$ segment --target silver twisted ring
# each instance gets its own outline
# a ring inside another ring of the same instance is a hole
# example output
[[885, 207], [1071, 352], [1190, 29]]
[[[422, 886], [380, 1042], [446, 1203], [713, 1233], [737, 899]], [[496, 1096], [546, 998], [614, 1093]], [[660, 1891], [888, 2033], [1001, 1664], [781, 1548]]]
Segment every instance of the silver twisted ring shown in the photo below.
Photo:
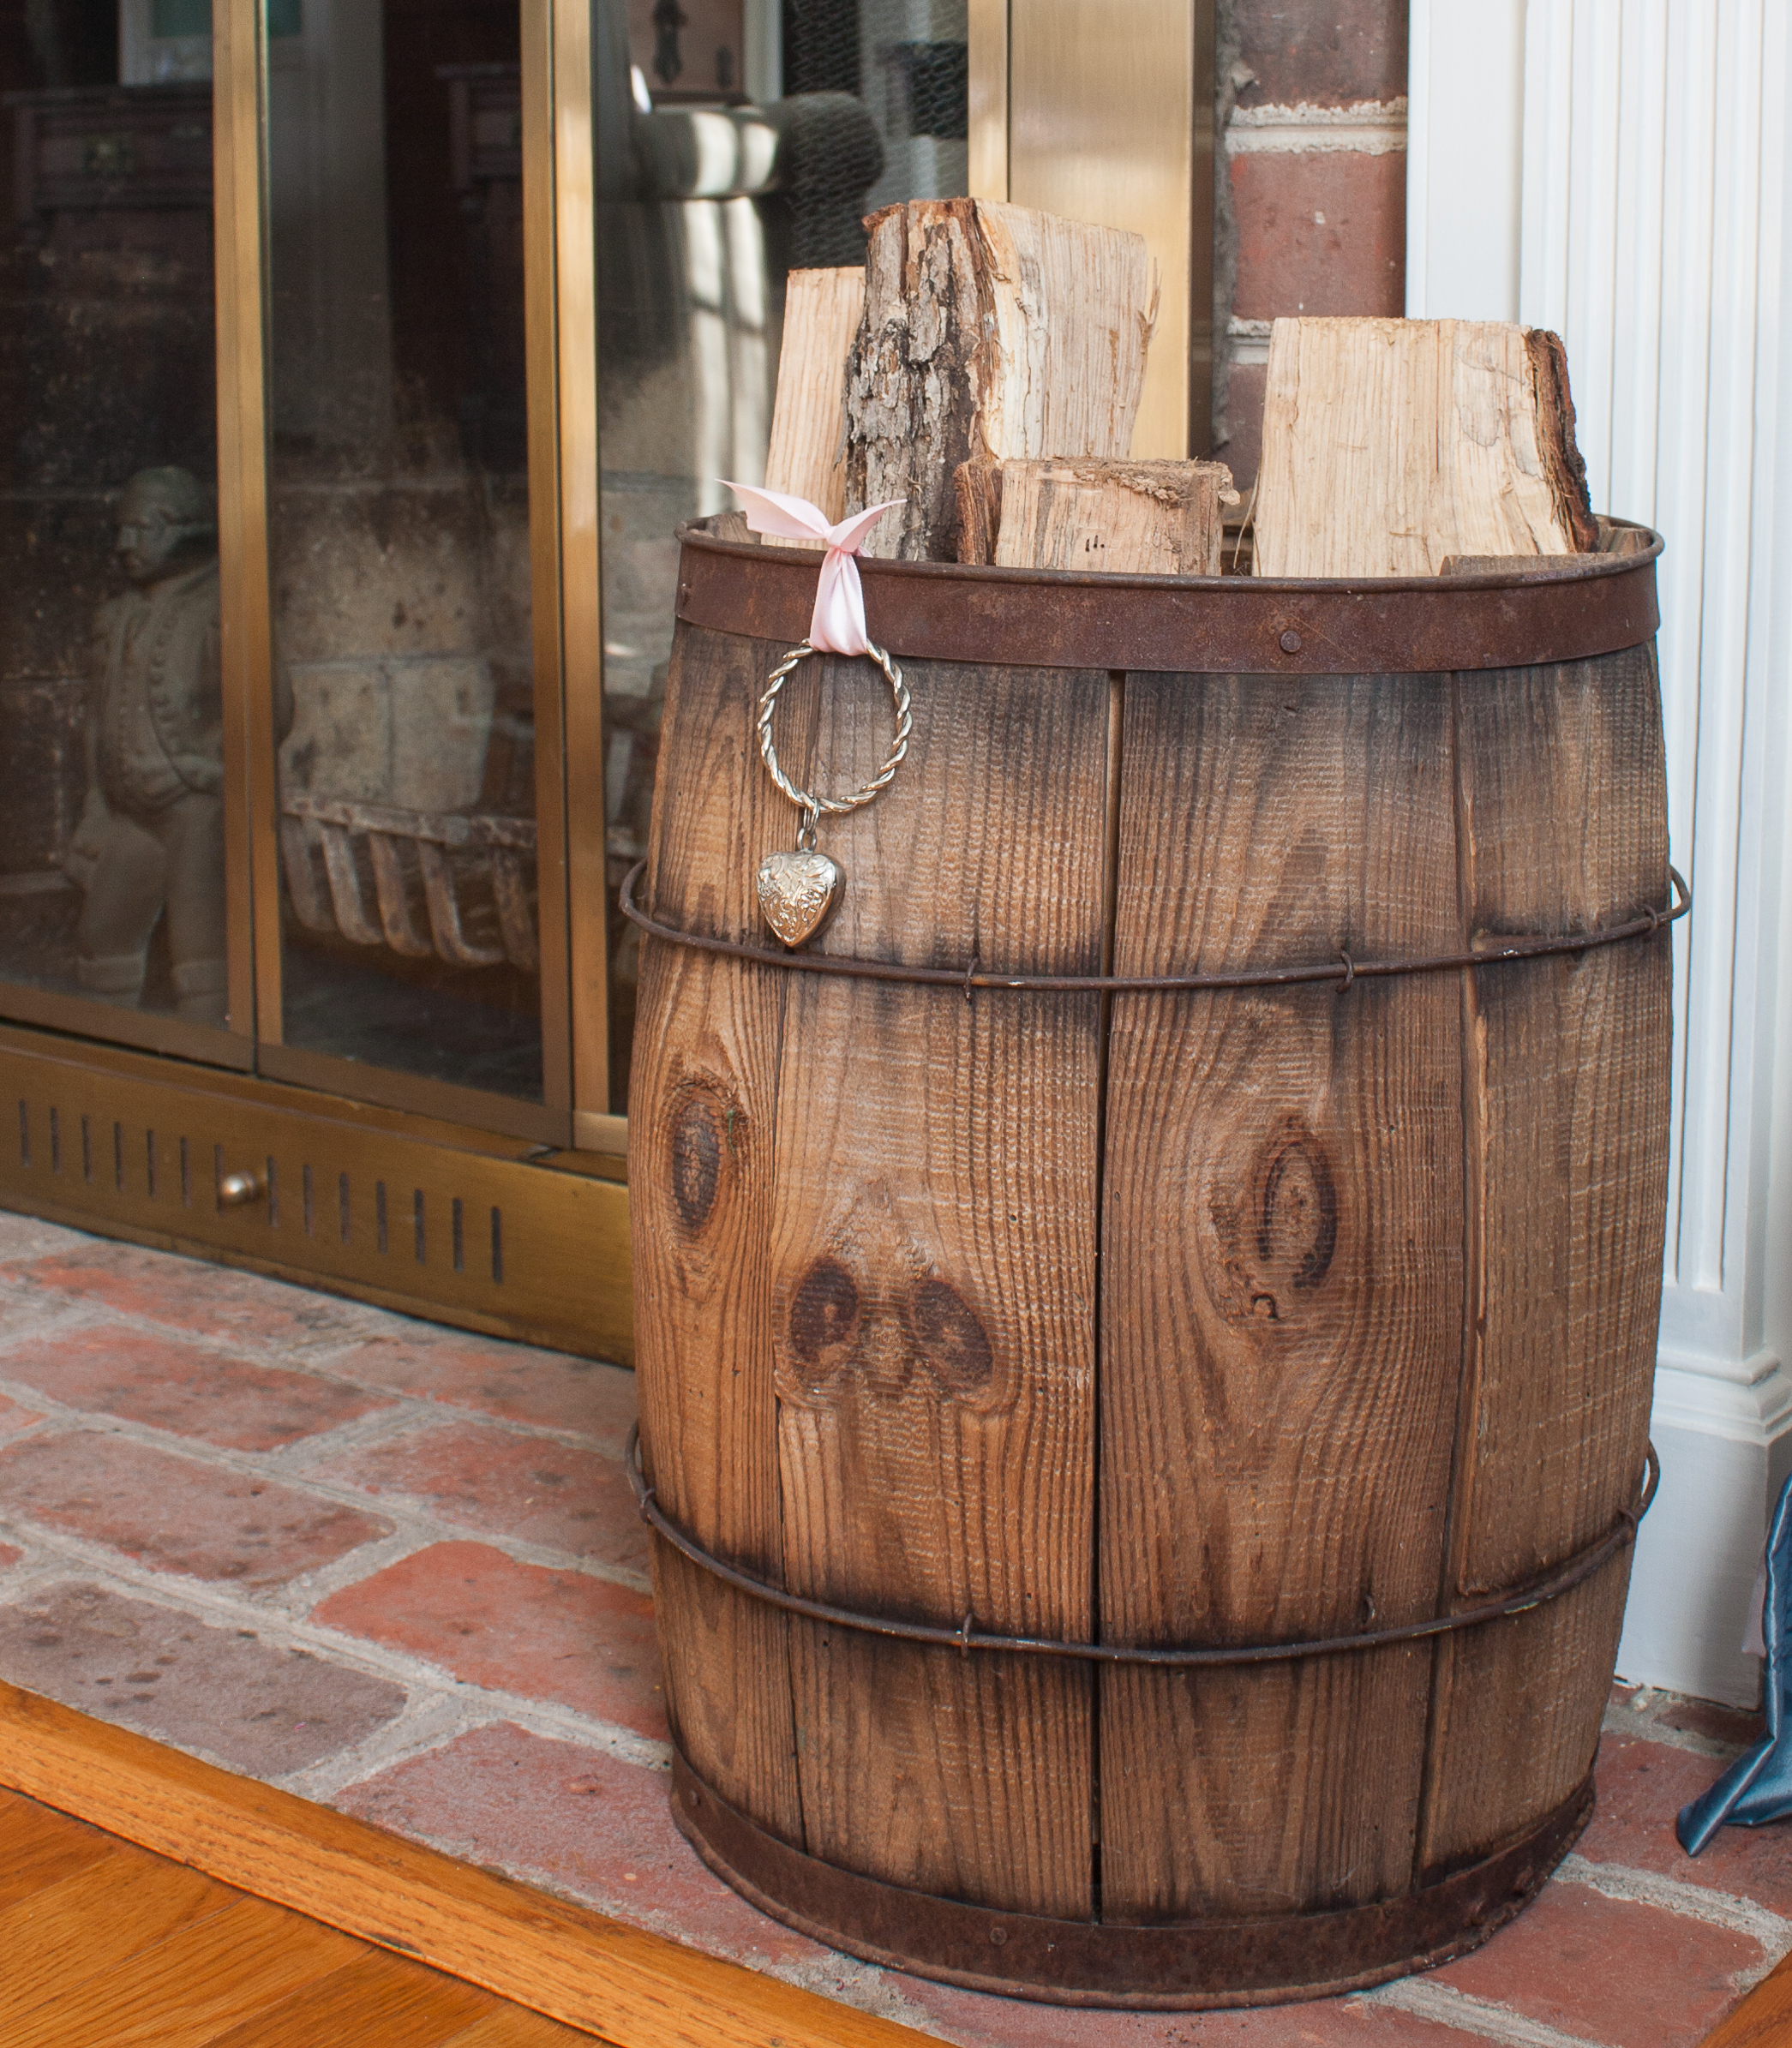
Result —
[[905, 756], [912, 728], [910, 695], [900, 668], [884, 649], [867, 642], [867, 656], [880, 667], [891, 689], [896, 721], [890, 752], [878, 774], [848, 797], [836, 798], [809, 793], [793, 783], [778, 762], [770, 729], [776, 701], [784, 683], [800, 662], [818, 652], [806, 640], [788, 655], [772, 672], [760, 700], [757, 722], [762, 758], [776, 785], [803, 814], [803, 832], [812, 838], [813, 825], [820, 814], [844, 815], [868, 803], [887, 787]]

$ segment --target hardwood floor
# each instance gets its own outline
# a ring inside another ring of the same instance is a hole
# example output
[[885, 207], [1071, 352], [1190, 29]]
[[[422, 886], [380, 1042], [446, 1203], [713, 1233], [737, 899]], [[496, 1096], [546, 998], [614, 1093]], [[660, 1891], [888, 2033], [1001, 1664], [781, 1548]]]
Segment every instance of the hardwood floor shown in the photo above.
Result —
[[597, 2039], [127, 1842], [11, 1792], [0, 1791], [0, 2036], [10, 2048], [573, 2048]]

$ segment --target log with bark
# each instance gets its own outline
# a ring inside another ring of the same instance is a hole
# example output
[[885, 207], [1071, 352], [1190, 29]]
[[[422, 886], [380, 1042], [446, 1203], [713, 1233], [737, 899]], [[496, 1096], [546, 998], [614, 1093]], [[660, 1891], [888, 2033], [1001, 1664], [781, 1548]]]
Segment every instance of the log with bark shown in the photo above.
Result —
[[1435, 575], [1447, 558], [1567, 554], [1597, 549], [1600, 540], [1591, 516], [1562, 345], [1555, 335], [1507, 322], [1364, 319], [1278, 319], [1272, 330], [1263, 439], [1254, 521], [1256, 572], [1273, 577]]
[[959, 512], [954, 477], [961, 464], [980, 458], [1124, 457], [1130, 442], [1156, 306], [1156, 285], [1142, 237], [1015, 207], [957, 199], [908, 202], [872, 217], [865, 311], [848, 363], [846, 502], [848, 512], [890, 498], [905, 500], [874, 528], [866, 554], [909, 560], [957, 558]]

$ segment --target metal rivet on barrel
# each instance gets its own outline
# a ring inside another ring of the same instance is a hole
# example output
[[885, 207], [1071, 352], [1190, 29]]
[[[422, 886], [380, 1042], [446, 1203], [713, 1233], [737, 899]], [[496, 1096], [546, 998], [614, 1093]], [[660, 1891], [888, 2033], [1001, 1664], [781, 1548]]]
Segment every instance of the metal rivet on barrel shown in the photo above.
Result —
[[1303, 643], [1300, 633], [1292, 627], [1282, 632], [1280, 637], [1280, 644], [1283, 651], [1291, 655], [1297, 654], [1302, 650]]
[[992, 1945], [1000, 1946], [1005, 1943], [1007, 1934], [1005, 1928], [998, 1926], [991, 1930], [989, 1937]]

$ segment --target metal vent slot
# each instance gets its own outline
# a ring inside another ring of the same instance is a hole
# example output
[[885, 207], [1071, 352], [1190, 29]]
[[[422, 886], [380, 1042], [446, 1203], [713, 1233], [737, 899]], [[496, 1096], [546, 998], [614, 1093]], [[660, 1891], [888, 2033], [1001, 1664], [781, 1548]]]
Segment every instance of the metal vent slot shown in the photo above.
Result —
[[315, 1113], [291, 1099], [264, 1104], [243, 1082], [110, 1051], [72, 1063], [63, 1050], [41, 1053], [0, 1023], [0, 1087], [16, 1105], [18, 1146], [0, 1147], [0, 1205], [90, 1229], [239, 1261], [301, 1283], [319, 1282], [399, 1308], [609, 1358], [629, 1356], [624, 1186], [570, 1165], [539, 1164], [521, 1142], [508, 1151], [476, 1133], [464, 1146], [368, 1126], [334, 1102]]

